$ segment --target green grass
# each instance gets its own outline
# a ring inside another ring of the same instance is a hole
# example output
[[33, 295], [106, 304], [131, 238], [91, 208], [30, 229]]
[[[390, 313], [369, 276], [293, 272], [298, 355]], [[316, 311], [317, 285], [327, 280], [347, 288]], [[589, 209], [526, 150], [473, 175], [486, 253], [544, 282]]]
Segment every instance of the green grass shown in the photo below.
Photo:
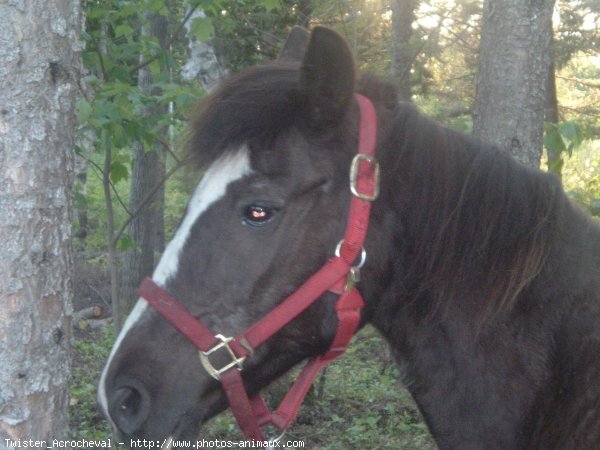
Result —
[[[436, 448], [410, 396], [399, 381], [399, 374], [388, 353], [387, 346], [372, 328], [367, 327], [356, 336], [347, 353], [329, 366], [324, 374], [317, 380], [306, 401], [284, 439], [304, 441], [307, 448], [322, 450], [357, 449], [427, 450]], [[110, 429], [98, 413], [96, 403], [96, 389], [100, 371], [112, 345], [113, 329], [107, 329], [89, 338], [76, 340], [74, 351], [76, 363], [74, 367], [72, 390], [71, 425], [73, 438], [104, 439], [110, 437]], [[202, 438], [235, 440], [243, 439], [230, 413], [226, 412], [211, 420], [203, 429]], [[273, 405], [284, 395], [291, 380], [287, 377], [267, 390], [267, 401]]]
[[70, 410], [71, 439], [103, 440], [109, 438], [111, 434], [110, 428], [106, 421], [102, 418], [97, 407], [96, 398], [96, 392], [101, 370], [108, 356], [114, 340], [114, 329], [111, 325], [102, 330], [88, 333], [82, 338], [76, 338], [74, 342]]

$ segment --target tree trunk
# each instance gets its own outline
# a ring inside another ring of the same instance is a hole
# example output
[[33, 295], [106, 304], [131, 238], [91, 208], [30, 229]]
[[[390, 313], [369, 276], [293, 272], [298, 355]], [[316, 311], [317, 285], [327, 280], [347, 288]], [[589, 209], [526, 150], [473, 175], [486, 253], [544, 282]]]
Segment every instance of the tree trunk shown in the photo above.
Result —
[[391, 0], [392, 20], [391, 66], [391, 74], [398, 87], [399, 100], [410, 101], [412, 96], [411, 79], [411, 68], [416, 55], [411, 47], [411, 38], [413, 34], [412, 25], [415, 19], [415, 9], [418, 5], [418, 0]]
[[[121, 297], [126, 309], [129, 309], [136, 297], [135, 291], [143, 278], [151, 274], [154, 266], [154, 256], [164, 243], [164, 185], [162, 185], [148, 204], [142, 208], [129, 225], [128, 231], [135, 244], [125, 252], [123, 273], [120, 278], [121, 288]], [[157, 145], [146, 149], [143, 143], [139, 142], [134, 145], [133, 152], [129, 211], [133, 212], [137, 210], [148, 194], [165, 176], [165, 166], [161, 148]], [[148, 26], [143, 27], [142, 34], [156, 37], [165, 51], [168, 39], [168, 23], [166, 17], [155, 14], [148, 14]], [[138, 86], [148, 94], [159, 94], [151, 91], [153, 77], [149, 66], [140, 68], [138, 75]], [[143, 115], [149, 116], [159, 113], [159, 107], [155, 106], [139, 112]]]
[[543, 129], [546, 80], [551, 59], [550, 48], [554, 0], [484, 0], [482, 33], [480, 46], [474, 118], [474, 134], [482, 140], [494, 143], [512, 154], [525, 165], [539, 167], [543, 146]]
[[188, 58], [181, 72], [183, 78], [189, 81], [197, 79], [206, 92], [212, 91], [221, 80], [226, 76], [227, 72], [218, 59], [212, 42], [204, 42], [197, 39], [189, 33], [194, 19], [202, 19], [206, 17], [205, 13], [199, 9], [194, 11], [190, 19], [186, 24], [186, 29], [188, 33], [188, 45], [189, 53]]
[[[88, 222], [87, 205], [84, 200], [87, 196], [87, 172], [88, 166], [87, 161], [83, 156], [75, 155], [75, 163], [74, 167], [75, 181], [75, 189], [81, 198], [75, 203], [75, 210], [78, 221], [77, 231], [75, 235], [80, 241], [80, 245], [81, 249], [84, 249], [88, 230]], [[90, 140], [86, 135], [79, 143], [81, 148], [87, 147], [91, 146]], [[92, 154], [90, 151], [85, 151], [86, 155]]]
[[68, 386], [70, 379], [70, 359], [72, 283], [71, 219], [72, 215], [74, 101], [80, 74], [81, 24], [80, 2], [71, 0], [32, 0], [25, 2], [0, 2], [0, 194], [0, 356], [0, 448], [10, 447], [16, 439], [45, 441], [49, 446], [53, 439], [64, 439], [68, 433]]

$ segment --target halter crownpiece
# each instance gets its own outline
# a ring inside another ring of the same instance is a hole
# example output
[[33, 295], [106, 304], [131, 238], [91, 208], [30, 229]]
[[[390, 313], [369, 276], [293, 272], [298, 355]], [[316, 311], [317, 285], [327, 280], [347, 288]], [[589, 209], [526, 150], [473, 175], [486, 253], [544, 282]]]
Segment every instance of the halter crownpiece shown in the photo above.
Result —
[[[346, 349], [360, 322], [360, 310], [364, 305], [362, 297], [356, 286], [360, 279], [360, 269], [366, 260], [366, 252], [363, 246], [368, 228], [371, 204], [378, 197], [380, 170], [375, 155], [377, 120], [375, 110], [370, 100], [360, 94], [355, 94], [360, 110], [360, 119], [358, 151], [352, 161], [350, 173], [350, 188], [352, 196], [344, 238], [339, 243], [333, 257], [301, 286], [264, 317], [237, 337], [226, 337], [212, 332], [197, 319], [173, 297], [148, 277], [143, 281], [138, 292], [153, 308], [191, 341], [199, 350], [200, 361], [209, 375], [220, 381], [229, 401], [230, 407], [239, 426], [246, 437], [255, 440], [266, 441], [262, 428], [269, 423], [284, 433], [296, 416], [298, 410], [320, 369], [343, 353]], [[254, 349], [263, 343], [305, 310], [327, 291], [340, 295], [335, 306], [338, 318], [336, 333], [329, 348], [324, 354], [309, 360], [275, 412], [270, 411], [260, 396], [249, 397], [244, 386], [241, 375], [244, 361], [252, 355]], [[210, 358], [218, 352], [225, 352], [231, 361], [220, 367], [216, 368]], [[360, 260], [357, 265], [353, 265], [359, 256]]]

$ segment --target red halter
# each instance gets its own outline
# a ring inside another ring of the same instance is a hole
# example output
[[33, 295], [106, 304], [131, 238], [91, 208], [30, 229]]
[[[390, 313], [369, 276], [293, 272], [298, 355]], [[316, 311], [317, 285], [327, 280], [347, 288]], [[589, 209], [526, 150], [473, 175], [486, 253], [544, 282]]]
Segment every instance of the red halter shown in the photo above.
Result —
[[[350, 172], [350, 188], [353, 195], [350, 205], [349, 215], [344, 237], [336, 249], [336, 256], [331, 259], [299, 288], [258, 322], [237, 337], [225, 337], [215, 334], [194, 317], [174, 298], [148, 278], [143, 281], [137, 292], [160, 314], [200, 349], [200, 360], [209, 374], [221, 382], [233, 413], [241, 430], [249, 439], [266, 441], [261, 428], [270, 423], [284, 432], [295, 417], [302, 402], [320, 369], [345, 351], [360, 322], [360, 310], [364, 305], [362, 297], [355, 285], [359, 280], [359, 270], [367, 257], [363, 246], [368, 227], [371, 204], [379, 194], [379, 165], [374, 156], [376, 141], [376, 115], [373, 105], [367, 98], [357, 94], [356, 98], [360, 108], [360, 121], [358, 154], [353, 159]], [[244, 360], [252, 354], [254, 349], [263, 343], [311, 305], [327, 291], [340, 295], [335, 306], [338, 317], [338, 324], [335, 336], [327, 352], [309, 361], [275, 412], [270, 412], [260, 396], [249, 398], [242, 381], [241, 372]], [[224, 351], [229, 354], [232, 362], [216, 370], [208, 356], [218, 351]], [[360, 261], [356, 267], [352, 265], [360, 255]]]

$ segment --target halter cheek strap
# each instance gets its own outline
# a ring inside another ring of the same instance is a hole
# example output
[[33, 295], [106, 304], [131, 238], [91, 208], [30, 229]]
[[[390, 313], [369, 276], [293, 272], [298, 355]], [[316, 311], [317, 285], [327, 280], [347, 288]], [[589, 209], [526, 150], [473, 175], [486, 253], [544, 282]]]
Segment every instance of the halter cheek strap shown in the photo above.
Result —
[[[346, 349], [360, 322], [360, 310], [364, 304], [362, 297], [356, 286], [359, 280], [360, 267], [364, 264], [366, 256], [363, 245], [368, 228], [371, 204], [377, 198], [379, 191], [379, 165], [374, 155], [376, 142], [376, 115], [373, 105], [366, 97], [355, 94], [360, 109], [359, 145], [350, 170], [350, 189], [353, 195], [351, 200], [345, 233], [336, 250], [336, 255], [294, 292], [264, 317], [240, 335], [229, 338], [212, 332], [198, 320], [172, 296], [147, 277], [137, 292], [160, 314], [199, 348], [201, 362], [209, 374], [221, 382], [238, 425], [246, 437], [256, 440], [266, 441], [262, 428], [269, 423], [285, 432], [296, 416], [301, 404], [320, 369], [343, 353]], [[328, 291], [339, 295], [335, 308], [338, 319], [336, 333], [329, 348], [324, 354], [309, 360], [275, 412], [271, 412], [259, 395], [249, 398], [243, 383], [241, 373], [245, 359], [251, 356], [254, 350], [305, 310]], [[230, 362], [219, 368], [214, 367], [211, 358], [218, 352], [224, 352], [229, 355]], [[353, 266], [359, 255], [361, 262]]]

